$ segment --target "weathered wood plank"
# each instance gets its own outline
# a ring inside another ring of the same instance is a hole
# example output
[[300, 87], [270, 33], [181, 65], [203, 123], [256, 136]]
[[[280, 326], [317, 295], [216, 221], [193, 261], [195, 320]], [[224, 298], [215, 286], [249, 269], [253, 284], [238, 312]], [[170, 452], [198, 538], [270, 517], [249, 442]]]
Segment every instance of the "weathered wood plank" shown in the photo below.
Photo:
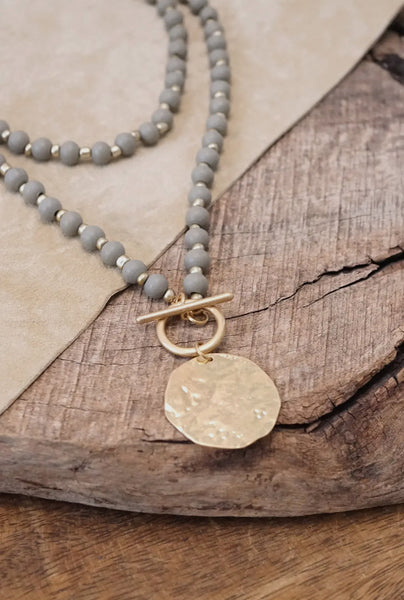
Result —
[[[279, 425], [271, 437], [242, 452], [208, 451], [188, 443], [165, 421], [161, 403], [169, 372], [180, 362], [159, 348], [152, 325], [144, 329], [135, 324], [135, 316], [150, 310], [150, 304], [130, 289], [115, 297], [91, 326], [23, 395], [0, 419], [0, 490], [134, 510], [212, 515], [294, 515], [372, 506], [403, 501], [402, 475], [404, 463], [402, 345], [404, 341], [404, 225], [402, 163], [404, 158], [402, 109], [404, 88], [368, 59], [259, 161], [213, 208], [211, 292], [234, 290], [237, 298], [228, 310], [229, 328], [222, 350], [242, 354], [256, 361], [274, 377], [284, 397]], [[183, 254], [180, 240], [156, 264], [180, 283]], [[183, 341], [194, 339], [195, 331], [180, 332]]]
[[0, 532], [2, 547], [0, 566], [0, 600], [35, 598], [46, 600], [148, 600], [156, 598], [164, 600], [196, 598], [206, 600], [341, 600], [398, 600], [403, 597], [404, 523], [402, 506], [343, 514], [289, 519], [210, 519], [141, 515], [28, 499], [2, 496], [0, 513]]

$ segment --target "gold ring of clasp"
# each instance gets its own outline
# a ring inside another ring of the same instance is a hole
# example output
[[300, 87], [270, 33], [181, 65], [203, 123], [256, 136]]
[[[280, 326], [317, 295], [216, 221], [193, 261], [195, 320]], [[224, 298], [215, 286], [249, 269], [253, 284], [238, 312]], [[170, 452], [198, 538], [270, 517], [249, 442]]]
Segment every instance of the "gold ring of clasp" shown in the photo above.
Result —
[[193, 357], [198, 356], [206, 359], [206, 355], [217, 347], [221, 342], [224, 336], [225, 330], [225, 319], [221, 311], [217, 308], [213, 306], [208, 306], [203, 308], [203, 313], [207, 313], [207, 318], [199, 319], [195, 316], [200, 312], [198, 311], [193, 314], [189, 311], [184, 310], [184, 315], [190, 322], [200, 326], [206, 323], [210, 314], [215, 319], [217, 328], [215, 334], [207, 341], [192, 347], [182, 347], [172, 342], [168, 337], [166, 331], [168, 320], [173, 317], [166, 317], [157, 321], [157, 335], [160, 342], [166, 349], [177, 356], [186, 357]]

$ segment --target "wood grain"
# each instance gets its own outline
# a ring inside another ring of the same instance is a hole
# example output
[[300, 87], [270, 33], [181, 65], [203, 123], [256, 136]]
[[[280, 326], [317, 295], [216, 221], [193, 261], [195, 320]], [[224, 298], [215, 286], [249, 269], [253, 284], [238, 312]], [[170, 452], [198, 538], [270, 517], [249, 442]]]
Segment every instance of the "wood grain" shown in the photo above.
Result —
[[374, 509], [355, 513], [288, 519], [215, 519], [141, 515], [35, 500], [2, 496], [0, 510], [0, 534], [2, 545], [0, 564], [0, 600], [21, 600], [27, 598], [46, 600], [187, 600], [191, 598], [202, 600], [347, 600], [401, 600], [404, 595], [404, 523], [402, 507]]
[[[132, 510], [203, 515], [294, 515], [345, 510], [403, 501], [404, 430], [403, 401], [404, 286], [403, 133], [402, 111], [404, 87], [368, 58], [303, 120], [262, 157], [219, 201], [213, 209], [211, 291], [235, 290], [236, 299], [228, 310], [228, 333], [221, 350], [253, 359], [275, 379], [283, 399], [279, 424], [272, 435], [242, 452], [213, 451], [190, 444], [165, 421], [161, 402], [168, 375], [180, 361], [159, 348], [152, 326], [140, 328], [134, 318], [152, 308], [147, 300], [130, 288], [114, 298], [94, 323], [47, 370], [0, 419], [0, 490]], [[158, 260], [154, 268], [170, 274], [172, 283], [179, 284], [182, 274], [183, 251], [181, 239]], [[177, 334], [182, 341], [196, 341], [194, 330], [182, 330]]]

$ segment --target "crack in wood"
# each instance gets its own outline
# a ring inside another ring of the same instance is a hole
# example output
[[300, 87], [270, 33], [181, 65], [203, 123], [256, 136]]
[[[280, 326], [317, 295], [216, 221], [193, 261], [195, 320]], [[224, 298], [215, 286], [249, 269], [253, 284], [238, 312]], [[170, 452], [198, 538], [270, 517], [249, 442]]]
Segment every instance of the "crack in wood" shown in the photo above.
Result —
[[367, 261], [353, 265], [344, 266], [339, 269], [324, 271], [311, 280], [302, 282], [291, 294], [279, 298], [267, 306], [258, 308], [247, 312], [229, 316], [228, 319], [235, 319], [264, 312], [284, 302], [293, 298], [304, 288], [317, 283], [324, 277], [335, 277], [342, 274], [347, 274], [362, 269], [366, 268], [373, 264], [375, 267], [371, 272], [351, 282], [342, 285], [329, 292], [302, 307], [305, 308], [340, 290], [354, 285], [369, 278], [378, 273], [393, 263], [404, 261], [404, 251], [401, 247], [397, 247], [398, 251], [392, 255], [390, 255], [384, 259], [380, 259], [376, 260], [369, 257]]
[[[398, 19], [392, 23], [386, 35], [382, 38], [381, 43], [370, 51], [368, 55], [371, 61], [388, 72], [393, 79], [402, 85], [404, 85], [404, 57], [399, 54], [403, 54], [401, 50], [402, 44], [402, 38], [404, 34], [404, 29], [401, 21]], [[396, 38], [397, 42], [394, 46], [392, 44], [393, 52], [390, 48], [383, 50], [383, 42], [388, 35]]]

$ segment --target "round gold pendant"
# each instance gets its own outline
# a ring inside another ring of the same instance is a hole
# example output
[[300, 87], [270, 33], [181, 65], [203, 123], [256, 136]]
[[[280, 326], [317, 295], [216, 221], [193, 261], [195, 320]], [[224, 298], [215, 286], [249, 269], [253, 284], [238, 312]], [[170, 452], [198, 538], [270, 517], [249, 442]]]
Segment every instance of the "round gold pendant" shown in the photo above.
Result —
[[259, 366], [246, 358], [222, 353], [209, 354], [212, 360], [204, 362], [197, 358], [190, 360], [173, 371], [169, 379], [165, 394], [165, 413], [168, 420], [182, 433], [192, 441], [200, 445], [218, 448], [234, 449], [246, 447], [267, 434], [273, 429], [280, 409], [280, 397], [274, 382]]

